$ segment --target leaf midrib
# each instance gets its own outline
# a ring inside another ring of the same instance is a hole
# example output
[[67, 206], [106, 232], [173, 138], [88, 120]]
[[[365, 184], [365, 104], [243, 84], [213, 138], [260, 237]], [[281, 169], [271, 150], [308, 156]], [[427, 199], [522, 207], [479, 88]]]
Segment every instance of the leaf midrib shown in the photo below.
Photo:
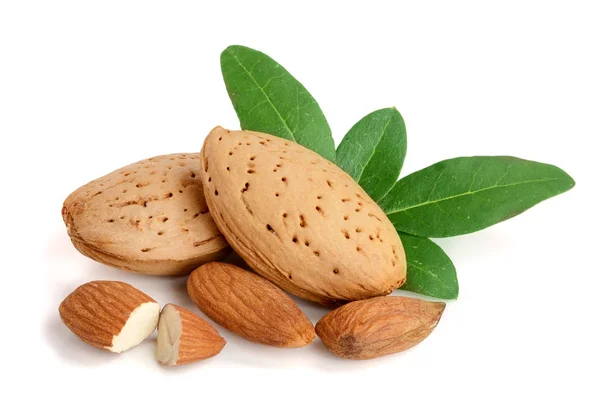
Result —
[[279, 111], [275, 106], [267, 94], [264, 90], [259, 84], [252, 74], [241, 62], [234, 53], [230, 51], [229, 53], [238, 64], [248, 75], [256, 86], [261, 92], [264, 96], [266, 100], [273, 109], [285, 127], [288, 131], [294, 141], [297, 142], [296, 137], [295, 139], [294, 133], [290, 128], [285, 120]]
[[388, 216], [409, 210], [415, 208], [438, 203], [449, 200], [486, 191], [498, 188], [511, 187], [531, 183], [540, 183], [553, 181], [560, 180], [564, 180], [561, 178], [550, 178], [548, 179], [531, 180], [502, 185], [496, 185], [488, 187], [473, 191], [467, 191], [467, 192], [438, 199], [432, 201], [428, 201], [407, 207], [400, 209], [394, 210], [386, 213]]

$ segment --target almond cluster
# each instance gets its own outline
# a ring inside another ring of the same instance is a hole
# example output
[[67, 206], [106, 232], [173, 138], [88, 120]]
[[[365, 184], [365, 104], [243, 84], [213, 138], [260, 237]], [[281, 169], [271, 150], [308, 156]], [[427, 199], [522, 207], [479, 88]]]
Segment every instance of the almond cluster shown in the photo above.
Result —
[[[301, 347], [312, 343], [316, 334], [332, 353], [349, 359], [369, 359], [405, 350], [426, 338], [436, 326], [446, 304], [389, 295], [406, 281], [406, 262], [403, 245], [386, 215], [354, 180], [334, 164], [298, 144], [260, 132], [230, 131], [217, 126], [208, 136], [200, 154], [175, 154], [151, 158], [128, 166], [93, 181], [75, 191], [65, 201], [62, 213], [71, 241], [82, 254], [110, 266], [151, 275], [188, 275], [187, 290], [190, 298], [206, 316], [224, 328], [251, 341], [278, 347]], [[61, 318], [70, 330], [87, 343], [114, 352], [122, 352], [140, 343], [158, 328], [157, 360], [164, 365], [184, 364], [218, 355], [226, 343], [210, 323], [192, 312], [172, 304], [160, 308], [156, 301], [124, 282], [96, 281], [80, 286], [63, 301], [59, 309]], [[335, 308], [314, 326], [310, 320], [285, 292]], [[232, 249], [243, 258], [250, 270], [220, 262]]]

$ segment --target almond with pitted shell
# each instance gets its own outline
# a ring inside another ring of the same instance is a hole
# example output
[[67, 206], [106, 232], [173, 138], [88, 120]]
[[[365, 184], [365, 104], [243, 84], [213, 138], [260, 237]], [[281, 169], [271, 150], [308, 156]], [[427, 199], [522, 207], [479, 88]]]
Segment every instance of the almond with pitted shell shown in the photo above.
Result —
[[209, 212], [204, 198], [200, 176], [200, 164], [199, 153], [182, 153], [155, 157], [132, 164], [93, 181], [76, 190], [65, 200], [62, 215], [73, 244], [83, 254], [99, 262], [123, 269], [151, 275], [179, 275], [188, 273], [197, 266], [209, 261], [223, 259], [229, 252], [228, 244], [217, 228]]
[[248, 131], [232, 131], [217, 127], [206, 138], [202, 151], [202, 177], [206, 200], [217, 226], [237, 253], [258, 273], [292, 294], [321, 303], [338, 303], [389, 294], [404, 283], [406, 278], [406, 260], [401, 240], [390, 221], [380, 208], [354, 180], [337, 166], [315, 153], [293, 142], [266, 134]]

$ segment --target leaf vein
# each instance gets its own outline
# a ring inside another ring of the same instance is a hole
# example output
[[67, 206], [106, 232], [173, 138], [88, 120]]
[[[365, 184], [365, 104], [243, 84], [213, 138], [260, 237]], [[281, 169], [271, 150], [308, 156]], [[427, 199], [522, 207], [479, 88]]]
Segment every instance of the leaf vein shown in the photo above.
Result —
[[273, 109], [288, 131], [294, 141], [297, 142], [296, 137], [295, 139], [294, 132], [290, 128], [287, 123], [283, 118], [280, 112], [275, 106], [265, 91], [260, 85], [253, 75], [252, 75], [251, 71], [247, 69], [233, 52], [230, 52], [233, 58], [242, 69], [246, 72], [253, 82], [259, 89], [264, 96], [266, 100]]
[[446, 197], [434, 200], [430, 200], [420, 203], [399, 209], [389, 211], [386, 215], [390, 215], [402, 212], [415, 208], [438, 203], [462, 197], [469, 195], [473, 195], [482, 192], [498, 188], [512, 187], [524, 184], [535, 183], [540, 183], [553, 181], [560, 180], [560, 178], [548, 178], [546, 179], [530, 180], [508, 184], [502, 185], [495, 185], [473, 191], [469, 191]]

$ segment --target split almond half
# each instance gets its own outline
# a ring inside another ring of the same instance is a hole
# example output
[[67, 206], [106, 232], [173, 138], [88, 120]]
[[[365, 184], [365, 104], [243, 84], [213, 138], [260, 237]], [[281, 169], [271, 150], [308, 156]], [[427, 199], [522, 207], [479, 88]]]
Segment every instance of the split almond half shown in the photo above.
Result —
[[186, 364], [212, 357], [220, 353], [226, 342], [212, 325], [190, 311], [172, 304], [167, 304], [162, 310], [158, 324], [158, 344], [156, 358], [161, 364], [170, 366]]
[[113, 352], [120, 353], [129, 349], [139, 344], [155, 330], [159, 317], [160, 307], [158, 303], [146, 294], [126, 283], [115, 281], [93, 281], [80, 286], [62, 301], [59, 307], [59, 314], [64, 324], [77, 336], [83, 341], [93, 346]]

